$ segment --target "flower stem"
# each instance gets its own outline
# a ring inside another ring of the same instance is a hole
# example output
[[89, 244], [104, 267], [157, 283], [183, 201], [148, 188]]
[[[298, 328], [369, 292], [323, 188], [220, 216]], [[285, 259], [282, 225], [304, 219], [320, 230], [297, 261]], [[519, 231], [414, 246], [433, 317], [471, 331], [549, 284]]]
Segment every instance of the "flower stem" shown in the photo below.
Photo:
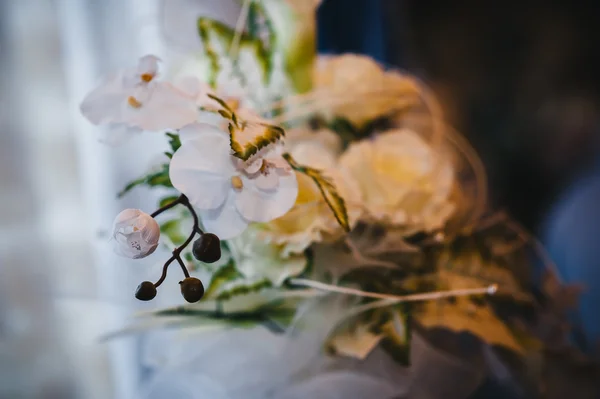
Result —
[[233, 40], [229, 48], [229, 58], [235, 61], [239, 48], [240, 41], [246, 25], [250, 7], [250, 3], [254, 0], [244, 0], [241, 10], [236, 23]]
[[170, 258], [166, 262], [163, 267], [162, 274], [159, 280], [155, 283], [155, 287], [159, 287], [164, 281], [166, 279], [168, 268], [172, 263], [173, 261], [177, 260], [186, 278], [190, 277], [189, 273], [181, 257], [181, 254], [186, 247], [190, 244], [196, 234], [204, 234], [199, 225], [199, 219], [196, 212], [186, 196], [182, 194], [178, 199], [160, 208], [151, 215], [153, 217], [179, 204], [184, 205], [190, 212], [193, 218], [193, 226], [190, 234], [184, 243], [174, 249]]
[[300, 279], [294, 278], [289, 280], [289, 284], [300, 286], [313, 288], [325, 291], [357, 296], [364, 297], [389, 300], [390, 304], [396, 303], [421, 301], [442, 299], [444, 298], [461, 296], [482, 295], [486, 294], [491, 295], [495, 293], [497, 289], [497, 285], [495, 284], [485, 287], [446, 291], [441, 291], [424, 293], [401, 296], [364, 291], [346, 287], [342, 287], [323, 283], [316, 281], [305, 279]]
[[175, 200], [171, 202], [160, 208], [151, 214], [150, 216], [154, 218], [164, 212], [174, 207], [179, 204], [182, 204], [184, 200], [187, 201], [187, 198], [183, 194]]

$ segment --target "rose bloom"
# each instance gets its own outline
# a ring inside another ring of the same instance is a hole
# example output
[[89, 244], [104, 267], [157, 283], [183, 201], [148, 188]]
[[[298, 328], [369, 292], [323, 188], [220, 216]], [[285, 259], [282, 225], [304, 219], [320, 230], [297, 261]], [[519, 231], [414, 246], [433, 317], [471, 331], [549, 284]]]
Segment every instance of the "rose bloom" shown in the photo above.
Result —
[[414, 79], [394, 71], [387, 71], [370, 57], [352, 54], [346, 54], [338, 56], [320, 56], [316, 64], [315, 75], [315, 92], [320, 93], [317, 102], [321, 111], [329, 118], [342, 117], [359, 127], [377, 118], [387, 116], [406, 107], [415, 103], [420, 91], [418, 84]]
[[403, 229], [408, 234], [419, 232], [429, 232], [443, 227], [455, 210], [455, 206], [449, 198], [454, 185], [454, 170], [450, 159], [445, 157], [442, 153], [435, 152], [421, 136], [411, 130], [403, 129], [392, 131], [352, 144], [340, 158], [340, 164], [349, 170], [358, 183], [363, 196], [364, 206], [370, 220]]

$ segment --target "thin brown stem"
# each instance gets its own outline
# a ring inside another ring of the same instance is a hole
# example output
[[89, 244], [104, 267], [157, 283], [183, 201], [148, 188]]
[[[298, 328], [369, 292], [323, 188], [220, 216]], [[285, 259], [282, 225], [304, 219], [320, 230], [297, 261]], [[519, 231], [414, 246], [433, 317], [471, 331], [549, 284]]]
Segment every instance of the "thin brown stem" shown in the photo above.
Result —
[[185, 277], [188, 278], [190, 277], [188, 270], [180, 256], [176, 256], [175, 258], [178, 262], [183, 272]]
[[166, 279], [168, 268], [174, 260], [177, 260], [186, 278], [190, 277], [189, 273], [181, 257], [181, 254], [186, 247], [190, 244], [196, 234], [204, 234], [199, 225], [199, 219], [196, 212], [186, 196], [182, 194], [178, 199], [160, 208], [151, 215], [153, 217], [179, 204], [184, 205], [190, 212], [193, 218], [193, 226], [190, 234], [183, 244], [182, 244], [173, 250], [172, 255], [166, 262], [163, 267], [162, 274], [159, 280], [154, 284], [156, 288], [161, 285], [164, 281]]
[[184, 200], [187, 201], [187, 199], [182, 193], [182, 195], [172, 202], [160, 208], [151, 214], [150, 216], [154, 218], [155, 217], [179, 204], [182, 204]]
[[167, 274], [167, 270], [169, 266], [175, 259], [176, 258], [172, 257], [164, 264], [162, 271], [162, 274], [159, 280], [155, 283], [154, 284], [155, 287], [159, 287], [164, 281], [166, 278]]

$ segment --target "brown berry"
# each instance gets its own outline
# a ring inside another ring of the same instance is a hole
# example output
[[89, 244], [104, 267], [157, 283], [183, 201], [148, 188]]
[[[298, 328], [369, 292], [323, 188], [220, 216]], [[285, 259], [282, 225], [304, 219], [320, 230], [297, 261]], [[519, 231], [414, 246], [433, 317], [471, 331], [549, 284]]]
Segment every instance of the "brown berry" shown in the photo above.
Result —
[[203, 297], [204, 293], [204, 287], [202, 283], [199, 279], [192, 277], [188, 277], [179, 283], [180, 285], [181, 292], [185, 300], [190, 303], [194, 303], [199, 301]]
[[152, 282], [148, 281], [144, 281], [138, 286], [135, 293], [135, 297], [139, 300], [144, 301], [149, 301], [153, 299], [157, 294], [157, 290], [155, 286]]
[[213, 263], [217, 261], [221, 258], [221, 252], [220, 239], [215, 234], [209, 233], [204, 233], [193, 243], [193, 247], [192, 252], [195, 258], [200, 261], [206, 263]]

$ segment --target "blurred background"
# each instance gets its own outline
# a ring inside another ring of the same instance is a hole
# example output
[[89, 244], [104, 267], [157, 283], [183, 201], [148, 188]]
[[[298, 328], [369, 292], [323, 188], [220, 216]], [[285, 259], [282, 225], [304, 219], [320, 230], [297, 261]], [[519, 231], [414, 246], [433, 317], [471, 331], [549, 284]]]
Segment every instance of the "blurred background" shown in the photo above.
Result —
[[[105, 72], [128, 65], [144, 53], [167, 54], [169, 44], [160, 31], [162, 2], [158, 0], [0, 0], [0, 398], [135, 398], [137, 384], [145, 378], [134, 338], [105, 343], [98, 341], [102, 334], [122, 326], [139, 306], [133, 302], [132, 293], [149, 263], [129, 263], [110, 254], [106, 232], [115, 215], [124, 207], [153, 208], [156, 198], [137, 192], [119, 202], [114, 197], [124, 182], [145, 171], [162, 145], [162, 138], [135, 140], [118, 149], [108, 148], [97, 142], [97, 131], [78, 114], [78, 103]], [[588, 338], [585, 349], [592, 352], [600, 334], [600, 324], [594, 310], [600, 304], [597, 238], [600, 234], [600, 171], [598, 163], [600, 65], [599, 2], [589, 1], [453, 2], [430, 0], [324, 0], [319, 13], [319, 48], [325, 52], [359, 52], [369, 54], [381, 62], [417, 74], [434, 88], [452, 125], [469, 139], [484, 161], [489, 177], [492, 208], [505, 210], [543, 240], [553, 256], [566, 281], [584, 281], [589, 287], [581, 300], [580, 313]], [[203, 0], [209, 10], [224, 5], [218, 0]], [[224, 10], [226, 19], [236, 21], [235, 9]], [[188, 0], [191, 6], [201, 0]]]

